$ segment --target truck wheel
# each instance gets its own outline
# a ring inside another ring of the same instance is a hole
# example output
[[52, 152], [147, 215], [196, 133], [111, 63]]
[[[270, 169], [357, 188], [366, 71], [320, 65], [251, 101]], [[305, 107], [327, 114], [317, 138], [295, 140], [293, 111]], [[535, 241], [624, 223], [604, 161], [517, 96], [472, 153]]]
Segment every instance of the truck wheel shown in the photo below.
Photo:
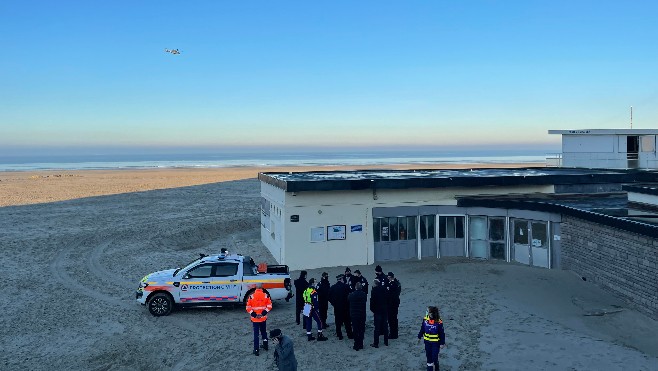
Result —
[[156, 317], [160, 316], [164, 316], [169, 315], [173, 307], [173, 302], [172, 298], [168, 294], [160, 292], [153, 295], [148, 301], [148, 309], [151, 314]]

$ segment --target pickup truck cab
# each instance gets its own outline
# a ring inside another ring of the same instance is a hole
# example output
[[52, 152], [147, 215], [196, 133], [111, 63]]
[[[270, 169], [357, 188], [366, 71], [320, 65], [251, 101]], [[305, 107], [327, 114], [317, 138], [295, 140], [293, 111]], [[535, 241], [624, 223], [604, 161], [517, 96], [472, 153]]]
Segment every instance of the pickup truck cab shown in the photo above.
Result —
[[147, 306], [150, 313], [154, 316], [164, 316], [170, 314], [174, 307], [197, 306], [204, 306], [211, 307], [246, 303], [247, 298], [255, 289], [257, 284], [261, 284], [264, 291], [269, 294], [272, 300], [283, 299], [289, 299], [291, 286], [288, 265], [268, 265], [265, 272], [259, 272], [258, 267], [250, 257], [238, 254], [230, 255], [208, 255], [200, 254], [200, 257], [183, 268], [165, 270], [152, 273], [142, 279], [136, 292], [136, 298], [139, 303]]

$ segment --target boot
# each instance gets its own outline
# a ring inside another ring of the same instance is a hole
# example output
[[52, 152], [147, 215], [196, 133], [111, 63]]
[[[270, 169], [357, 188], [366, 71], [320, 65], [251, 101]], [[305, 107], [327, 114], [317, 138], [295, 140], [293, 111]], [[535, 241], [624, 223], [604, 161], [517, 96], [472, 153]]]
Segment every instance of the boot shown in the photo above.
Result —
[[265, 340], [263, 342], [262, 348], [266, 351], [268, 351], [268, 342], [269, 341]]
[[318, 332], [318, 336], [317, 341], [327, 341], [328, 339], [328, 338], [324, 336], [322, 332]]
[[427, 364], [427, 371], [433, 371], [434, 369], [433, 364]]
[[253, 353], [255, 356], [259, 356], [259, 350], [257, 349], [256, 348], [253, 352]]
[[313, 334], [307, 333], [308, 341], [312, 341], [316, 339], [316, 338], [311, 335]]

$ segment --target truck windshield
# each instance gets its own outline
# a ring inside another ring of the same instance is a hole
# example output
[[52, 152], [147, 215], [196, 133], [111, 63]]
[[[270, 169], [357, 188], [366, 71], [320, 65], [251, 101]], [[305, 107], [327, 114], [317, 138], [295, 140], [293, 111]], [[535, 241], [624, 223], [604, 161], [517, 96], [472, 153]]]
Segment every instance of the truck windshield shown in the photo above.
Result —
[[[194, 259], [194, 260], [187, 264], [182, 266], [184, 268], [185, 268], [193, 264], [202, 259], [202, 257], [201, 257]], [[182, 268], [179, 267], [174, 271], [173, 276], [175, 276]]]

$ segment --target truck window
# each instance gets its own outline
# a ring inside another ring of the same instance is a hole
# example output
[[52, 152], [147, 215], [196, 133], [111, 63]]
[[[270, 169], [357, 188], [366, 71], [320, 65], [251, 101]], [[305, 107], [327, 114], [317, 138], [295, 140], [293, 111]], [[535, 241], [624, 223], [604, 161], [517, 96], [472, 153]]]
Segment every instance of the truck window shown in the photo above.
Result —
[[215, 265], [215, 271], [214, 276], [217, 277], [224, 277], [233, 276], [237, 274], [238, 268], [238, 264], [230, 263], [221, 263]]
[[190, 277], [195, 278], [206, 278], [211, 276], [212, 269], [212, 265], [207, 264], [203, 264], [196, 267], [192, 269], [187, 273]]

